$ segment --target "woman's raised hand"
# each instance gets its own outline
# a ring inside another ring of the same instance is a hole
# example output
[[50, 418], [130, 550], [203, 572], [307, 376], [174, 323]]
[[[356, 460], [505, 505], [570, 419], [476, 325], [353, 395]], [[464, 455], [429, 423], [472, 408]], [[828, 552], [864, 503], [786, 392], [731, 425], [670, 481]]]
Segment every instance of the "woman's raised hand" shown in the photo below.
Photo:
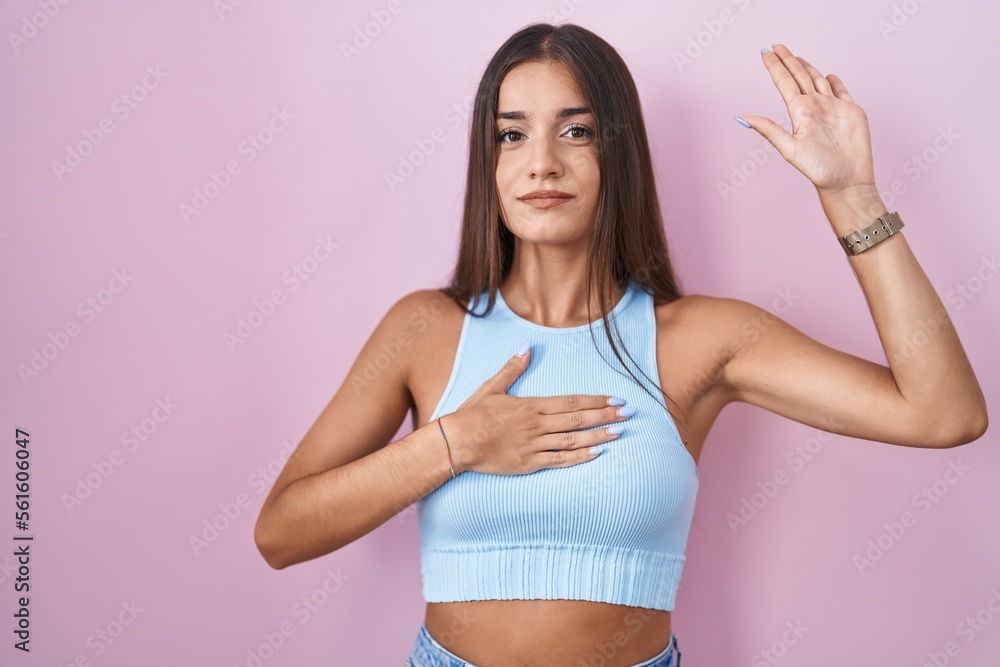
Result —
[[854, 102], [842, 80], [834, 74], [824, 75], [802, 57], [793, 55], [784, 44], [773, 44], [774, 51], [763, 51], [761, 58], [787, 107], [792, 126], [792, 133], [766, 117], [747, 115], [741, 117], [772, 144], [785, 159], [812, 181], [821, 197], [852, 197], [864, 191], [876, 191], [871, 142], [867, 116], [864, 110]]
[[618, 412], [624, 401], [605, 395], [574, 394], [545, 397], [518, 397], [506, 395], [509, 388], [528, 366], [531, 354], [530, 349], [523, 357], [515, 355], [492, 377], [487, 380], [454, 412], [440, 418], [452, 452], [456, 471], [472, 470], [477, 472], [509, 475], [526, 474], [543, 468], [572, 466], [596, 458], [601, 452], [591, 453], [590, 447], [619, 438], [623, 424], [600, 429], [582, 430], [599, 425], [625, 421], [635, 410], [626, 407], [624, 416]]

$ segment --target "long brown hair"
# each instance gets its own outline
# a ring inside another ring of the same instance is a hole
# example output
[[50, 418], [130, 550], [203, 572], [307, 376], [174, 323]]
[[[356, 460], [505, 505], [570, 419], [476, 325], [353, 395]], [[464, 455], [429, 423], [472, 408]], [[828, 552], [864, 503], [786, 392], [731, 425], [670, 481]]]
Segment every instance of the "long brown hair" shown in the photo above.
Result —
[[588, 251], [587, 272], [587, 306], [589, 315], [592, 292], [596, 292], [607, 337], [616, 357], [640, 386], [653, 396], [625, 363], [609, 330], [612, 284], [623, 290], [631, 278], [658, 303], [670, 302], [682, 296], [669, 256], [638, 93], [629, 69], [614, 48], [595, 33], [574, 24], [535, 23], [517, 31], [499, 48], [485, 69], [476, 94], [471, 120], [468, 169], [459, 253], [449, 286], [441, 290], [462, 307], [485, 290], [489, 293], [486, 311], [473, 316], [486, 316], [493, 310], [497, 293], [512, 265], [516, 239], [501, 221], [495, 171], [499, 154], [496, 125], [500, 85], [509, 71], [524, 62], [561, 62], [571, 73], [595, 117], [601, 179], [594, 227]]

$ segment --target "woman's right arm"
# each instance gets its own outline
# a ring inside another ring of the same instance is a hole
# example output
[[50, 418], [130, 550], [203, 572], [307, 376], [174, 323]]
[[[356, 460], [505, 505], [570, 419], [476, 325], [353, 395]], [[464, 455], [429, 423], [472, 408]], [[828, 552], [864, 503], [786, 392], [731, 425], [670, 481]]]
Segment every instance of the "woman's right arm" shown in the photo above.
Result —
[[370, 336], [339, 390], [311, 427], [279, 475], [263, 504], [255, 527], [254, 538], [260, 553], [271, 567], [279, 569], [333, 552], [377, 528], [451, 477], [444, 443], [435, 423], [425, 425], [401, 439], [387, 445], [410, 409], [410, 394], [407, 383], [410, 353], [421, 344], [417, 337], [433, 335], [433, 327], [425, 327], [417, 334], [411, 318], [434, 299], [447, 298], [435, 290], [418, 290], [398, 300]]
[[254, 534], [258, 548], [270, 566], [279, 569], [330, 553], [364, 536], [451, 478], [445, 447], [436, 423], [427, 425], [367, 456], [338, 467], [298, 479], [286, 486], [270, 506], [263, 508]]
[[[397, 431], [411, 406], [408, 374], [422, 343], [406, 325], [432, 309], [434, 299], [447, 298], [435, 290], [419, 290], [396, 302], [370, 337], [342, 386], [308, 432], [276, 480], [261, 509], [253, 537], [267, 564], [278, 569], [330, 553], [360, 538], [434, 490], [451, 477], [446, 447], [436, 422], [425, 424], [401, 440], [386, 444]], [[600, 455], [589, 448], [618, 438], [621, 431], [586, 428], [627, 420], [610, 396], [574, 394], [539, 397], [512, 397], [506, 393], [530, 362], [530, 351], [523, 357], [514, 355], [453, 412], [441, 417], [449, 437], [455, 469], [497, 474], [526, 474], [544, 467], [562, 467], [580, 464]], [[433, 326], [419, 327], [420, 336], [433, 337], [438, 330]]]

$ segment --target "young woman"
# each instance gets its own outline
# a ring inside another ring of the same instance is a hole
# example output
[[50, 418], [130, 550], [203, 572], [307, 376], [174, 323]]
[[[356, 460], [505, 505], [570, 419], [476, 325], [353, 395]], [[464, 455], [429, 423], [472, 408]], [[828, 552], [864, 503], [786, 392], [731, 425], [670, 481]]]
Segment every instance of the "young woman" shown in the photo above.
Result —
[[[889, 364], [884, 366], [820, 344], [764, 309], [737, 299], [681, 294], [669, 260], [639, 99], [631, 75], [615, 50], [594, 33], [574, 25], [535, 24], [518, 31], [495, 54], [481, 79], [472, 116], [467, 190], [458, 262], [448, 289], [413, 291], [391, 307], [359, 355], [348, 378], [298, 446], [263, 505], [254, 537], [270, 566], [280, 568], [334, 552], [417, 503], [427, 614], [406, 664], [547, 667], [554, 665], [679, 666], [681, 655], [670, 621], [697, 491], [697, 460], [711, 426], [724, 406], [740, 400], [834, 433], [910, 447], [946, 448], [976, 440], [988, 428], [984, 397], [947, 312], [876, 190], [867, 118], [838, 77], [821, 73], [780, 43], [760, 56], [789, 111], [793, 133], [760, 116], [737, 119], [761, 134], [814, 185], [833, 231], [829, 252], [845, 252], [864, 291]], [[396, 442], [388, 442], [411, 409], [415, 431]], [[920, 347], [905, 343], [924, 330]]]

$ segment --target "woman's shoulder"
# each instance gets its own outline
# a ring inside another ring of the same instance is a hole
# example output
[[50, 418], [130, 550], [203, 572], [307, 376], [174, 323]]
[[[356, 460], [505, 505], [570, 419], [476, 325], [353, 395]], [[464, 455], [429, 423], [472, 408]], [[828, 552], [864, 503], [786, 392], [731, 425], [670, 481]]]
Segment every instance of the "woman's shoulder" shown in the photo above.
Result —
[[662, 317], [667, 318], [709, 319], [718, 323], [752, 314], [765, 311], [765, 309], [738, 298], [712, 295], [700, 293], [686, 294], [668, 302], [657, 303], [655, 307], [658, 318]]
[[464, 317], [465, 309], [442, 288], [424, 288], [411, 291], [398, 298], [385, 315], [385, 320], [391, 323], [391, 328], [401, 336], [422, 334], [427, 331], [439, 332], [443, 326], [447, 328]]
[[742, 299], [698, 293], [692, 293], [680, 297], [671, 301], [657, 304], [655, 308], [658, 330], [665, 335], [669, 332], [702, 340], [706, 342], [713, 341], [722, 347], [739, 336], [749, 326], [755, 326], [774, 320], [774, 313]]
[[415, 312], [425, 317], [443, 314], [464, 314], [467, 306], [467, 300], [453, 297], [446, 288], [423, 288], [414, 290], [405, 294], [396, 301], [392, 308], [399, 311], [409, 318], [413, 316]]
[[670, 301], [655, 301], [655, 311], [659, 321], [668, 321], [673, 322], [716, 317], [724, 314], [728, 307], [727, 298], [698, 293], [690, 293], [678, 297]]
[[696, 396], [706, 393], [713, 387], [722, 370], [740, 349], [754, 341], [774, 320], [771, 312], [741, 299], [703, 294], [688, 294], [666, 303], [656, 305], [656, 345], [661, 362], [669, 365], [674, 376], [681, 377], [676, 386], [688, 389], [697, 388]]
[[428, 288], [411, 291], [399, 298], [390, 310], [386, 318], [392, 320], [395, 334], [390, 347], [401, 357], [402, 380], [413, 401], [436, 391], [440, 393], [448, 379], [445, 369], [451, 368], [461, 336], [466, 310], [443, 289]]

